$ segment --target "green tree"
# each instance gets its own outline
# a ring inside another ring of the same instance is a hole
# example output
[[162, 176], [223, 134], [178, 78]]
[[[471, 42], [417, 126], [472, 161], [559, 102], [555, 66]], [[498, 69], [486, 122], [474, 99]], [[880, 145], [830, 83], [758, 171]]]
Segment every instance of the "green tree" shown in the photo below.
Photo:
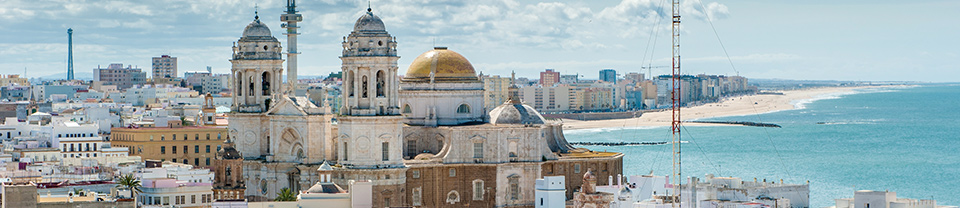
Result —
[[278, 194], [277, 192], [278, 196], [275, 199], [275, 201], [295, 201], [296, 199], [296, 197], [292, 191], [288, 188], [282, 188]]
[[120, 176], [117, 180], [117, 187], [120, 188], [125, 188], [129, 189], [134, 197], [134, 199], [137, 194], [137, 193], [141, 192], [141, 181], [139, 180], [131, 174], [127, 174], [127, 175]]

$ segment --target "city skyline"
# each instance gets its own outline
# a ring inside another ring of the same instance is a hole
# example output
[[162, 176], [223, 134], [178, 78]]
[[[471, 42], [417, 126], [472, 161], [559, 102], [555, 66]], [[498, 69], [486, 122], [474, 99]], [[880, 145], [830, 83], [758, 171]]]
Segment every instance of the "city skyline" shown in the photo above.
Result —
[[[949, 81], [960, 73], [955, 70], [960, 56], [948, 46], [956, 45], [958, 32], [942, 25], [949, 25], [949, 19], [936, 16], [960, 7], [960, 3], [945, 1], [920, 2], [866, 1], [835, 3], [825, 1], [744, 3], [740, 2], [702, 2], [737, 70], [731, 67], [698, 1], [685, 1], [683, 15], [684, 72], [743, 76], [757, 78], [857, 80], [868, 81]], [[535, 77], [547, 67], [565, 74], [584, 74], [587, 79], [596, 78], [600, 69], [611, 68], [619, 73], [642, 72], [640, 65], [669, 65], [669, 19], [655, 14], [661, 1], [634, 0], [591, 2], [563, 0], [554, 2], [479, 1], [431, 3], [400, 1], [372, 1], [373, 12], [381, 16], [398, 39], [399, 65], [402, 73], [415, 56], [436, 46], [447, 46], [464, 54], [485, 74], [505, 75], [515, 70], [522, 77]], [[66, 28], [74, 28], [74, 68], [77, 73], [91, 72], [95, 67], [118, 63], [148, 68], [152, 57], [168, 54], [179, 58], [179, 71], [201, 71], [212, 65], [214, 73], [228, 73], [230, 47], [239, 35], [242, 27], [252, 20], [255, 7], [274, 35], [283, 40], [279, 17], [284, 5], [282, 1], [162, 2], [82, 1], [45, 1], [33, 2], [15, 0], [0, 2], [0, 38], [0, 67], [8, 73], [22, 73], [26, 67], [29, 78], [67, 72]], [[300, 75], [324, 75], [340, 70], [338, 57], [343, 34], [351, 29], [353, 20], [365, 12], [368, 1], [303, 1], [298, 8], [305, 15], [300, 38]], [[651, 31], [659, 27], [652, 63], [643, 60]], [[666, 74], [669, 68], [654, 68], [651, 74]]]

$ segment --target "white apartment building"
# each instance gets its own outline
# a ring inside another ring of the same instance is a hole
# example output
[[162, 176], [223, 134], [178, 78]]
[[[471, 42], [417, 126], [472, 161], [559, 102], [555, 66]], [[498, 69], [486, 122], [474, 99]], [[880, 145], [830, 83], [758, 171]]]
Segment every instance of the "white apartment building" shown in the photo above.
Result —
[[144, 207], [210, 207], [213, 201], [213, 196], [212, 185], [214, 178], [214, 173], [208, 169], [200, 168], [195, 168], [191, 165], [171, 162], [156, 162], [148, 161], [147, 167], [138, 176], [142, 182], [142, 191], [139, 195], [139, 203]]

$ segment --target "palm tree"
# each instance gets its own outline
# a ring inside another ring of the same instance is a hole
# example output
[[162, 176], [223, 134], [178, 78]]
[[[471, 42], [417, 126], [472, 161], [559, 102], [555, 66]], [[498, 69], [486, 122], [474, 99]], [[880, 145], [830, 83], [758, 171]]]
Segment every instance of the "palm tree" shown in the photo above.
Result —
[[141, 181], [139, 180], [131, 174], [127, 174], [127, 175], [120, 176], [117, 180], [117, 187], [120, 188], [126, 188], [130, 190], [132, 194], [130, 194], [136, 198], [135, 195], [141, 191], [142, 184], [141, 186]]
[[278, 196], [275, 199], [275, 201], [295, 201], [296, 199], [296, 197], [292, 191], [288, 188], [282, 188], [278, 194], [277, 192]]

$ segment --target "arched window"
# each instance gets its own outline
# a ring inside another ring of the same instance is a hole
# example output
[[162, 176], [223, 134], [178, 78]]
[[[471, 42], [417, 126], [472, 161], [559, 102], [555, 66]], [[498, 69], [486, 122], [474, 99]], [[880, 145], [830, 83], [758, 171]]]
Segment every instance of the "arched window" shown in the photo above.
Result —
[[461, 104], [457, 109], [457, 113], [470, 113], [470, 109], [469, 105], [465, 104]]
[[405, 104], [402, 109], [402, 113], [406, 113], [408, 114], [412, 112], [410, 106], [407, 104]]
[[270, 72], [264, 72], [262, 75], [261, 86], [262, 84], [262, 95], [269, 95], [270, 87], [270, 83], [271, 77], [269, 73]]
[[381, 70], [377, 72], [376, 77], [376, 81], [377, 81], [376, 85], [376, 89], [377, 97], [384, 97], [385, 95], [384, 89], [385, 85], [385, 79], [384, 72]]
[[255, 83], [252, 77], [253, 76], [249, 77], [249, 90], [248, 90], [251, 95], [256, 95], [254, 94], [255, 92], [255, 86], [254, 82]]
[[362, 80], [361, 85], [362, 83], [361, 89], [362, 89], [361, 93], [361, 97], [366, 98], [368, 97], [368, 80], [367, 76], [362, 76]]
[[242, 74], [241, 72], [237, 72], [235, 82], [235, 88], [234, 88], [237, 94], [237, 96], [242, 96]]
[[345, 84], [347, 93], [348, 91], [349, 93], [349, 97], [353, 97], [355, 93], [354, 92], [355, 87], [354, 86], [354, 73], [353, 71], [349, 71], [347, 74], [347, 78], [345, 80], [348, 82], [346, 83]]

